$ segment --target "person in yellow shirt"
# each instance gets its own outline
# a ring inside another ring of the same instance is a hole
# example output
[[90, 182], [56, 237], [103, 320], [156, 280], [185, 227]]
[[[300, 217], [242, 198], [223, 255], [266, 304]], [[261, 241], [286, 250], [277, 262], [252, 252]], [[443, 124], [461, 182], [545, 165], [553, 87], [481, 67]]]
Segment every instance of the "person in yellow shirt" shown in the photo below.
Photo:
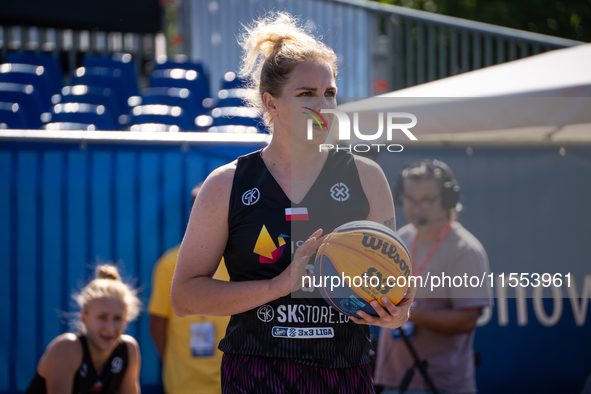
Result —
[[[148, 308], [150, 316], [150, 331], [157, 351], [163, 363], [163, 380], [165, 392], [169, 394], [206, 394], [221, 393], [220, 368], [223, 353], [218, 348], [219, 341], [224, 337], [229, 317], [190, 316], [181, 318], [175, 315], [171, 307], [170, 296], [172, 281], [176, 265], [179, 247], [178, 245], [165, 253], [158, 261], [154, 268], [153, 275], [153, 286]], [[228, 281], [229, 277], [223, 261], [215, 275], [216, 279]], [[193, 201], [198, 192], [199, 186], [192, 191]]]

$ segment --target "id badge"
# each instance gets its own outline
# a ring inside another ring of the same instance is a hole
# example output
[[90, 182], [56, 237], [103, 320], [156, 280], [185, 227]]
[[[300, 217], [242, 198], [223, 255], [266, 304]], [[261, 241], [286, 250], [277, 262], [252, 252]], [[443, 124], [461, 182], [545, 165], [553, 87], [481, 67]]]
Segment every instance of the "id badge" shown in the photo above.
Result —
[[213, 356], [215, 349], [215, 333], [214, 324], [210, 322], [205, 322], [201, 323], [194, 323], [190, 324], [191, 336], [190, 344], [191, 348], [191, 353], [193, 357], [209, 357]]

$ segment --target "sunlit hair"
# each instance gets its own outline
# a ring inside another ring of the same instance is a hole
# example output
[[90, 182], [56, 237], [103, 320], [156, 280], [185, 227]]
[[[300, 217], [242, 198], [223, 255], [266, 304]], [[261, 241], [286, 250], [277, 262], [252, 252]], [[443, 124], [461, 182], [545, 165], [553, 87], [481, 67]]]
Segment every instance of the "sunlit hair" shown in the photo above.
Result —
[[264, 109], [262, 97], [265, 92], [269, 92], [272, 96], [277, 98], [281, 97], [283, 87], [288, 82], [290, 74], [296, 66], [307, 61], [328, 65], [331, 69], [335, 78], [337, 74], [337, 57], [333, 50], [307, 32], [300, 26], [299, 21], [286, 12], [269, 13], [249, 26], [245, 26], [239, 42], [244, 51], [239, 75], [247, 79], [250, 92], [247, 98], [248, 105], [263, 114], [263, 119], [268, 128], [272, 129], [272, 118]]
[[[119, 272], [116, 266], [108, 264], [96, 266], [96, 278], [86, 285], [79, 293], [75, 293], [72, 297], [78, 305], [81, 311], [85, 312], [88, 306], [93, 300], [102, 299], [113, 299], [120, 300], [126, 305], [127, 319], [128, 322], [136, 319], [140, 313], [141, 303], [137, 295], [137, 290], [122, 282]], [[83, 324], [79, 321], [75, 321], [71, 323], [76, 328], [84, 330]]]
[[439, 187], [443, 187], [443, 185], [446, 180], [444, 176], [443, 171], [439, 168], [428, 164], [424, 162], [422, 162], [417, 165], [412, 167], [404, 168], [402, 175], [403, 179], [422, 180], [433, 179], [437, 180]]

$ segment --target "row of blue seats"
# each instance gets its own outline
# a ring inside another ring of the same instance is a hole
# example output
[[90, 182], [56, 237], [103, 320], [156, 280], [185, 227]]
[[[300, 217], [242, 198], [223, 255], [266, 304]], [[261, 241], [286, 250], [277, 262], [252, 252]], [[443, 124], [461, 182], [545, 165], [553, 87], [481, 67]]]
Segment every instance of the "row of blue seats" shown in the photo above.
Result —
[[[248, 108], [235, 106], [214, 108], [210, 114], [194, 116], [180, 106], [158, 104], [155, 100], [146, 100], [144, 104], [133, 106], [129, 114], [119, 116], [119, 123], [107, 106], [99, 103], [88, 103], [86, 99], [78, 100], [71, 100], [52, 106], [51, 113], [41, 114], [42, 129], [49, 123], [60, 122], [72, 122], [93, 125], [92, 129], [99, 130], [121, 130], [121, 123], [128, 124], [125, 129], [135, 130], [134, 125], [149, 123], [176, 125], [178, 131], [205, 131], [211, 127], [237, 125], [254, 127], [262, 131], [264, 129], [256, 112]], [[5, 124], [4, 128], [27, 128], [28, 122], [26, 112], [18, 103], [0, 101], [0, 123]], [[82, 85], [67, 88], [73, 90], [84, 90], [93, 89]], [[175, 92], [178, 88], [164, 88]], [[121, 121], [122, 116], [129, 120]]]
[[[194, 118], [189, 116], [181, 107], [158, 104], [137, 105], [131, 110], [129, 125], [124, 129], [136, 131], [153, 129], [149, 126], [138, 129], [138, 125], [162, 125], [177, 126], [172, 130], [181, 131], [207, 131], [211, 128], [217, 128], [209, 131], [222, 131], [221, 126], [244, 126], [259, 129], [263, 129], [255, 110], [244, 107], [229, 107], [215, 108], [210, 115], [201, 115]], [[75, 123], [77, 127], [84, 125], [81, 129], [89, 129], [90, 124], [92, 130], [116, 130], [120, 129], [113, 119], [112, 115], [106, 107], [102, 105], [74, 102], [56, 104], [53, 108], [51, 118], [41, 128], [56, 129], [55, 122], [68, 129], [72, 127], [65, 123]], [[0, 110], [7, 113], [6, 120], [10, 115], [13, 124], [25, 121], [23, 112], [16, 103], [12, 104], [0, 101]], [[154, 131], [161, 130], [157, 126]]]
[[[265, 129], [254, 112], [242, 107], [245, 91], [242, 87], [243, 82], [232, 73], [227, 73], [217, 99], [209, 98], [209, 83], [202, 65], [183, 59], [161, 59], [148, 79], [151, 87], [140, 92], [134, 66], [130, 54], [116, 54], [109, 57], [101, 56], [88, 56], [83, 59], [82, 66], [75, 70], [72, 76], [73, 85], [64, 87], [56, 91], [56, 86], [64, 80], [55, 58], [47, 54], [38, 55], [9, 53], [4, 59], [14, 62], [0, 65], [0, 118], [0, 127], [21, 128], [44, 128], [47, 123], [66, 122], [92, 125], [94, 129], [125, 130], [149, 120], [177, 127], [180, 131], [203, 130], [209, 127], [238, 125], [256, 127], [260, 132]], [[23, 62], [38, 63], [33, 65]]]

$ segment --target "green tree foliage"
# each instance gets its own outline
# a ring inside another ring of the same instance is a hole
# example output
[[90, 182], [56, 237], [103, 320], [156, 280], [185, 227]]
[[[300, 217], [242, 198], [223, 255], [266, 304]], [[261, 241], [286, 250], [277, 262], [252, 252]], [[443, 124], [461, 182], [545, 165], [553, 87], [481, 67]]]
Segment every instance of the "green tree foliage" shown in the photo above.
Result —
[[508, 27], [586, 42], [591, 42], [591, 0], [373, 0], [381, 2], [420, 10]]

